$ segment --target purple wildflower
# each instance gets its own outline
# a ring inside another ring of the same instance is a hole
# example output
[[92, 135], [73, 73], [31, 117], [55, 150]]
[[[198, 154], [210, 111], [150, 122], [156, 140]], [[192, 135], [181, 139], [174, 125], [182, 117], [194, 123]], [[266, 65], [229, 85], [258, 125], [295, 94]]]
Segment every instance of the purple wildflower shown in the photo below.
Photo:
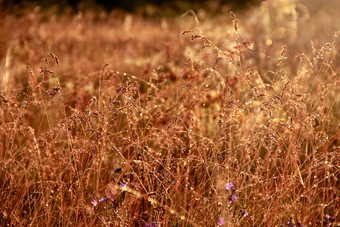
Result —
[[303, 224], [299, 223], [298, 222], [297, 227], [304, 227]]
[[219, 226], [221, 226], [225, 224], [225, 223], [224, 219], [220, 217], [219, 219], [218, 217], [217, 224]]
[[235, 186], [231, 183], [227, 183], [226, 188], [226, 190], [230, 191], [228, 190], [230, 190]]
[[230, 198], [231, 201], [237, 201], [236, 195], [234, 194], [232, 194]]
[[102, 203], [106, 201], [108, 199], [104, 197], [103, 197], [98, 201]]
[[290, 220], [288, 221], [287, 221], [286, 225], [288, 226], [292, 226], [292, 224]]
[[249, 215], [245, 210], [243, 213], [243, 216], [241, 217], [245, 217]]
[[91, 201], [91, 202], [94, 207], [96, 207], [98, 203], [98, 200], [96, 198]]
[[158, 225], [154, 222], [153, 221], [150, 225], [146, 224], [145, 227], [156, 227]]
[[119, 184], [119, 186], [123, 189], [121, 190], [126, 190], [127, 186], [126, 184], [122, 183]]
[[325, 215], [326, 219], [326, 224], [328, 221], [332, 223], [332, 222], [336, 222], [334, 221], [336, 220], [329, 215], [327, 214]]

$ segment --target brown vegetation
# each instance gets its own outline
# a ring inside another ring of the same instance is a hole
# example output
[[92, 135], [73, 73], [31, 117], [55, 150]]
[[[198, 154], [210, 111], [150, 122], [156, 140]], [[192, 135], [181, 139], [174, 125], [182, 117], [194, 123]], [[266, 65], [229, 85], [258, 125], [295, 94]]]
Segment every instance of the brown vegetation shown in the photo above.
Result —
[[[226, 226], [277, 226], [289, 222], [306, 226], [334, 225], [340, 221], [340, 173], [340, 130], [340, 79], [340, 38], [338, 18], [339, 1], [322, 1], [323, 8], [317, 7], [321, 1], [265, 1], [260, 7], [238, 14], [213, 15], [206, 11], [190, 12], [175, 18], [149, 19], [114, 11], [110, 14], [87, 12], [72, 15], [43, 12], [37, 8], [14, 14], [1, 13], [0, 42], [0, 198], [0, 226], [144, 226], [153, 222], [160, 226], [215, 226], [219, 217], [223, 218]], [[226, 183], [232, 183], [234, 187], [226, 189]]]

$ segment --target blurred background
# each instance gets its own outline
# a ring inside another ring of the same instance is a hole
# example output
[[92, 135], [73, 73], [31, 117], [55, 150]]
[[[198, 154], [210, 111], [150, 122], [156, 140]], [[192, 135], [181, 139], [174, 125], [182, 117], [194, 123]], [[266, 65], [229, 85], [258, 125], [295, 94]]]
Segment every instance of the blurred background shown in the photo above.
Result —
[[218, 12], [221, 5], [227, 6], [234, 10], [241, 10], [258, 4], [262, 2], [262, 0], [166, 0], [133, 0], [115, 1], [93, 0], [37, 0], [33, 1], [13, 0], [0, 0], [2, 10], [13, 11], [22, 8], [34, 7], [38, 5], [44, 9], [54, 7], [61, 11], [70, 10], [74, 12], [80, 10], [101, 10], [110, 11], [116, 9], [120, 9], [124, 11], [142, 14], [146, 16], [156, 16], [160, 13], [156, 10], [162, 8], [162, 15], [170, 15], [174, 13], [178, 14], [189, 9], [195, 10], [200, 8], [204, 8]]

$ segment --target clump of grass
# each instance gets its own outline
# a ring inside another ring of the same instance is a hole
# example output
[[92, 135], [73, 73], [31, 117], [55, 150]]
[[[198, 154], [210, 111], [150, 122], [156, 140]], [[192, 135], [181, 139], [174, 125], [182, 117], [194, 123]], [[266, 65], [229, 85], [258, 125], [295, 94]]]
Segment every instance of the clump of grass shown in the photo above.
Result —
[[[115, 11], [109, 14], [103, 13], [84, 12], [77, 15], [58, 15], [52, 12], [28, 11], [16, 16], [2, 14], [1, 41], [4, 45], [0, 52], [1, 65], [0, 126], [0, 149], [1, 175], [0, 179], [1, 225], [28, 225], [151, 226], [221, 226], [336, 225], [339, 221], [339, 124], [340, 114], [339, 77], [339, 33], [333, 29], [323, 34], [312, 33], [327, 26], [322, 22], [333, 14], [315, 14], [309, 2], [285, 1], [270, 1], [241, 15], [234, 14], [209, 16], [205, 11], [189, 11], [181, 17], [150, 20]], [[318, 19], [310, 33], [300, 34], [310, 18]]]

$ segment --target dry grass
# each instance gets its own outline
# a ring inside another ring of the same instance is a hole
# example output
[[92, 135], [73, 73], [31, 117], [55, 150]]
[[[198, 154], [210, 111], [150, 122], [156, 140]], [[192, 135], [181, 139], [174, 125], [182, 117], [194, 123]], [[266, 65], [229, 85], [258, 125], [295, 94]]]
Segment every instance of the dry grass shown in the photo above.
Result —
[[[277, 226], [291, 221], [295, 226], [339, 225], [340, 217], [340, 173], [340, 78], [340, 38], [338, 18], [339, 2], [331, 1], [314, 1], [277, 0], [264, 3], [259, 7], [240, 14], [213, 15], [205, 11], [191, 12], [177, 18], [147, 19], [115, 11], [110, 14], [85, 12], [73, 15], [28, 10], [16, 15], [1, 13], [0, 44], [0, 71], [1, 77], [0, 122], [0, 226], [144, 226], [153, 222], [160, 226], [215, 226], [219, 217], [223, 218], [226, 226]], [[232, 183], [234, 187], [226, 191], [226, 183]]]

